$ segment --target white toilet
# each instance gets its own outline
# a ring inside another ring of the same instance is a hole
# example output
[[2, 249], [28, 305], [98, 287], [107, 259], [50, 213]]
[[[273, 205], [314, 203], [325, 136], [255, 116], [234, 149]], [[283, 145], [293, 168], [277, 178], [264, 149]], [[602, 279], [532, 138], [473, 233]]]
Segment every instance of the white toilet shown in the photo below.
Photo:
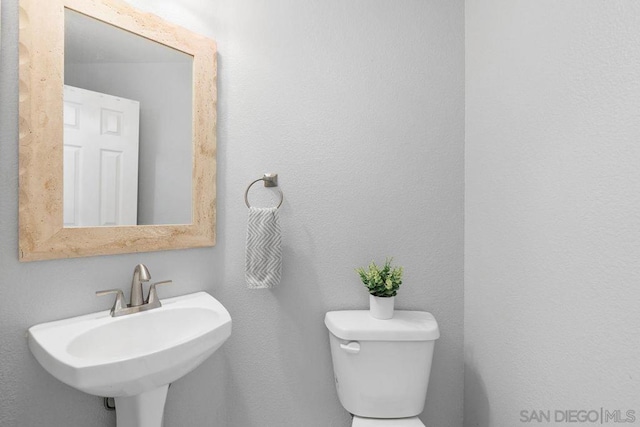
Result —
[[439, 338], [439, 330], [436, 320], [429, 312], [395, 310], [393, 319], [379, 320], [371, 317], [368, 310], [330, 311], [325, 315], [325, 324], [330, 332], [330, 341], [337, 393], [342, 406], [354, 416], [351, 427], [425, 427], [417, 416], [423, 411], [430, 373], [435, 340]]

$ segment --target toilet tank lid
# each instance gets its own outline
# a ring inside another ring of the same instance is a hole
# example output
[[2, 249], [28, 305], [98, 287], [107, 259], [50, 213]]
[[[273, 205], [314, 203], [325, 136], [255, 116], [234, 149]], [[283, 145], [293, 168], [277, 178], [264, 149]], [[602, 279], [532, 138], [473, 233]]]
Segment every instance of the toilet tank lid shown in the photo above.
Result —
[[377, 341], [426, 341], [438, 339], [440, 335], [438, 325], [434, 317], [431, 313], [420, 311], [413, 311], [395, 310], [393, 318], [386, 320], [375, 319], [370, 315], [368, 310], [346, 310], [342, 311], [332, 311], [325, 314], [325, 325], [333, 335], [344, 340]]

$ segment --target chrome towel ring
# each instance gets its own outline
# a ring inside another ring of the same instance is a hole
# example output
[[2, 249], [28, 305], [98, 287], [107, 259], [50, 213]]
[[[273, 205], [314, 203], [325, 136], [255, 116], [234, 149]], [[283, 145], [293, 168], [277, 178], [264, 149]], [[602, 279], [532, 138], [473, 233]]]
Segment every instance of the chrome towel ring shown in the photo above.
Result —
[[[252, 208], [251, 207], [248, 200], [248, 193], [251, 187], [256, 183], [260, 181], [264, 181], [264, 187], [278, 187], [278, 174], [266, 173], [263, 177], [251, 182], [247, 188], [244, 195], [245, 203], [248, 208]], [[284, 197], [282, 192], [279, 188], [277, 189], [280, 194], [280, 201], [276, 208], [277, 209], [282, 205]]]

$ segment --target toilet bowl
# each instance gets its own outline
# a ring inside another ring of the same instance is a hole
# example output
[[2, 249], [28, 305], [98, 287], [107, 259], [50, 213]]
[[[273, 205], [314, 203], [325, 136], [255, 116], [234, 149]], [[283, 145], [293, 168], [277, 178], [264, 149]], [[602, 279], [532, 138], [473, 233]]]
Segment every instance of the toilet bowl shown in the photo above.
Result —
[[418, 417], [414, 417], [397, 419], [380, 419], [366, 418], [354, 416], [353, 421], [351, 426], [354, 427], [425, 427], [425, 426]]
[[368, 310], [329, 311], [325, 317], [325, 324], [328, 328], [337, 394], [343, 407], [354, 416], [352, 427], [425, 427], [417, 417], [423, 411], [427, 392], [435, 340], [439, 338], [439, 329], [435, 318], [428, 312], [395, 310], [393, 319], [382, 320], [371, 317]]

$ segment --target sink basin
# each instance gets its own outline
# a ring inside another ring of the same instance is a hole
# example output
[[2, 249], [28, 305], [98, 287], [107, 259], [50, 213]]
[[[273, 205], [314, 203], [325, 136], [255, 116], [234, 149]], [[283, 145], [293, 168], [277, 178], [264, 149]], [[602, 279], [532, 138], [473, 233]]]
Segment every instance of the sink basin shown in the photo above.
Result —
[[[84, 392], [100, 396], [115, 397], [117, 410], [133, 405], [134, 412], [139, 410], [137, 400], [128, 400], [123, 398], [136, 397], [143, 402], [150, 400], [148, 396], [162, 395], [160, 422], [168, 385], [194, 369], [219, 348], [231, 334], [231, 318], [224, 306], [205, 291], [192, 294], [161, 300], [163, 307], [120, 317], [111, 317], [108, 310], [100, 312], [33, 326], [28, 331], [29, 348], [41, 365], [52, 375], [61, 381]], [[130, 422], [122, 420], [118, 413], [118, 425], [157, 425], [153, 422], [146, 424], [140, 420]]]

